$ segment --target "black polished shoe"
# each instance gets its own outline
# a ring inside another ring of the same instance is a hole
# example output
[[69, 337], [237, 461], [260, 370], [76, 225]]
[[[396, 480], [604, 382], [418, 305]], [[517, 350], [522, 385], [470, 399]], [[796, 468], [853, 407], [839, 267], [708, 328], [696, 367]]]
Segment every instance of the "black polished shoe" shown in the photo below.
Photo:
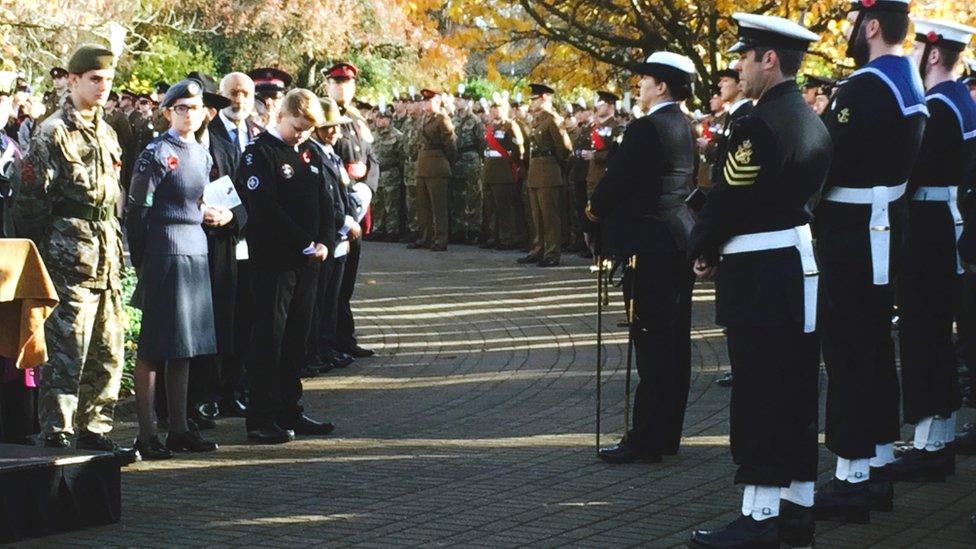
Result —
[[731, 371], [725, 373], [722, 378], [719, 379], [715, 382], [718, 386], [726, 388], [732, 387], [733, 383], [733, 375]]
[[202, 438], [198, 431], [188, 431], [184, 433], [169, 433], [166, 442], [166, 448], [174, 452], [211, 452], [218, 449], [218, 445], [214, 442]]
[[529, 254], [531, 255], [524, 256], [516, 260], [516, 264], [531, 264], [538, 263], [542, 259], [537, 256]]
[[406, 247], [408, 249], [423, 249], [428, 248], [431, 246], [429, 244], [417, 241], [409, 243]]
[[430, 247], [430, 251], [435, 252], [443, 252], [447, 251], [447, 246], [443, 244], [439, 244], [437, 245], [433, 245]]
[[[894, 509], [894, 486], [892, 481], [884, 475], [874, 476], [876, 469], [872, 467], [871, 472], [871, 476], [867, 482], [869, 495], [869, 506], [871, 511], [884, 512], [892, 512]], [[879, 468], [887, 474], [888, 468]]]
[[225, 399], [220, 402], [218, 407], [221, 417], [246, 417], [247, 407], [243, 402], [236, 398], [231, 398], [229, 399]]
[[537, 267], [552, 267], [560, 265], [560, 260], [555, 258], [545, 258], [538, 263]]
[[296, 435], [311, 436], [326, 436], [333, 432], [335, 427], [332, 423], [324, 422], [319, 422], [312, 419], [305, 415], [301, 415], [293, 424], [288, 424], [287, 427], [293, 430]]
[[975, 534], [976, 534], [976, 513], [974, 513], [970, 518], [969, 523], [971, 531]]
[[779, 528], [780, 543], [792, 548], [813, 547], [815, 534], [815, 523], [813, 509], [799, 505], [787, 500], [780, 500]]
[[300, 367], [299, 372], [299, 376], [303, 379], [312, 378], [316, 377], [319, 373], [318, 368], [312, 364], [306, 363]]
[[272, 422], [261, 427], [253, 429], [249, 428], [247, 432], [247, 437], [250, 441], [262, 444], [283, 444], [294, 440], [295, 434], [293, 431], [283, 429], [275, 423]]
[[318, 357], [323, 364], [331, 364], [335, 367], [342, 368], [349, 366], [355, 361], [355, 355], [346, 352], [329, 349], [320, 353]]
[[976, 455], [976, 429], [973, 429], [971, 425], [967, 425], [965, 429], [956, 435], [955, 441], [952, 443], [955, 453], [961, 455]]
[[955, 455], [946, 448], [936, 451], [928, 451], [913, 448], [905, 453], [887, 466], [889, 478], [894, 481], [925, 482], [945, 482], [947, 476], [954, 468]]
[[600, 449], [598, 453], [600, 459], [608, 463], [622, 464], [638, 462], [657, 463], [662, 461], [661, 455], [641, 451], [624, 441], [619, 442], [621, 443]]
[[148, 440], [144, 441], [137, 438], [134, 442], [134, 448], [139, 454], [142, 460], [161, 460], [173, 458], [173, 453], [163, 445], [156, 434]]
[[734, 548], [749, 549], [778, 549], [780, 545], [780, 537], [778, 520], [774, 518], [758, 521], [753, 519], [751, 515], [743, 515], [723, 528], [715, 530], [698, 530], [693, 533], [687, 546], [695, 548], [715, 548], [730, 549]]
[[816, 490], [814, 512], [817, 521], [835, 521], [862, 524], [870, 523], [870, 495], [868, 481], [853, 483], [833, 478]]
[[[197, 429], [204, 430], [212, 429], [216, 428], [217, 424], [214, 417], [211, 417], [208, 413], [201, 409], [207, 405], [192, 405], [189, 410], [188, 419], [193, 421], [197, 425]], [[216, 404], [213, 404], [214, 408], [216, 408]]]
[[70, 439], [66, 433], [53, 433], [44, 436], [43, 446], [49, 448], [55, 448], [66, 449], [70, 447]]
[[133, 463], [139, 459], [136, 450], [133, 448], [122, 447], [109, 438], [102, 434], [98, 434], [85, 431], [82, 431], [78, 436], [75, 443], [76, 449], [90, 450], [113, 453], [120, 461], [124, 466]]
[[357, 358], [367, 358], [371, 357], [375, 355], [375, 351], [361, 347], [358, 344], [351, 347], [342, 349], [343, 353], [350, 357]]

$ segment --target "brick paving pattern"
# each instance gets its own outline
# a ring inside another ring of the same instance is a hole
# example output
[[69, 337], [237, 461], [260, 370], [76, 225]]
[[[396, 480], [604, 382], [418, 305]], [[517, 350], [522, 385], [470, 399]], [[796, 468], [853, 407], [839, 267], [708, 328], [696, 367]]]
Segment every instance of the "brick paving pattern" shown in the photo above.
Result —
[[[596, 460], [594, 450], [596, 283], [585, 260], [569, 258], [561, 268], [543, 269], [513, 265], [517, 254], [455, 247], [443, 254], [410, 252], [397, 245], [368, 243], [355, 301], [361, 343], [378, 351], [377, 357], [305, 382], [305, 402], [311, 416], [336, 422], [335, 437], [304, 439], [284, 446], [264, 447], [247, 444], [242, 420], [221, 420], [217, 430], [207, 432], [222, 445], [217, 453], [135, 465], [123, 471], [123, 516], [120, 524], [30, 541], [29, 546], [334, 546], [593, 547], [626, 546], [666, 547], [683, 545], [692, 529], [733, 519], [742, 494], [732, 483], [733, 466], [728, 453], [728, 391], [713, 383], [729, 366], [721, 331], [712, 323], [713, 290], [701, 284], [695, 290], [693, 374], [682, 451], [660, 464], [608, 465]], [[818, 547], [972, 547], [976, 540], [963, 523], [976, 507], [976, 458], [959, 460], [958, 474], [945, 484], [898, 484], [895, 513], [873, 513], [871, 525], [818, 524]], [[604, 444], [616, 440], [622, 430], [626, 335], [615, 323], [624, 316], [618, 296], [608, 315], [604, 396]], [[822, 449], [822, 478], [832, 474], [833, 459]], [[118, 426], [118, 438], [134, 436], [132, 418]]]

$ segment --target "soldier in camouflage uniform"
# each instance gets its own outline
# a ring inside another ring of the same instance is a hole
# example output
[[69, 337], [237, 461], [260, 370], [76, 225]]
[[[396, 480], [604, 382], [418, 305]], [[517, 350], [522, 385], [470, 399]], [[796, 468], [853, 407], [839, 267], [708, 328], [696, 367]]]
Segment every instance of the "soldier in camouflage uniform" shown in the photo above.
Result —
[[414, 242], [419, 236], [419, 227], [415, 208], [417, 180], [416, 175], [416, 166], [420, 148], [419, 133], [423, 117], [421, 110], [421, 102], [411, 101], [408, 104], [408, 116], [404, 122], [403, 141], [404, 166], [403, 171], [405, 197], [404, 204], [404, 213], [406, 229], [406, 234], [403, 240], [409, 242]]
[[483, 154], [486, 146], [483, 121], [472, 112], [470, 96], [462, 96], [457, 99], [457, 110], [453, 120], [456, 134], [459, 157], [453, 166], [454, 177], [450, 192], [450, 223], [452, 240], [464, 244], [476, 244], [481, 230], [483, 199], [483, 193], [481, 189], [481, 176], [483, 169]]
[[404, 186], [403, 177], [404, 156], [403, 151], [403, 134], [391, 124], [392, 112], [384, 110], [379, 112], [376, 119], [373, 146], [380, 165], [379, 185], [372, 203], [372, 234], [377, 240], [398, 241], [404, 226], [403, 205]]
[[33, 146], [21, 169], [22, 195], [15, 205], [16, 226], [37, 244], [61, 302], [44, 326], [50, 361], [42, 366], [39, 397], [41, 431], [46, 446], [66, 448], [69, 435], [78, 428], [77, 448], [117, 451], [118, 447], [104, 435], [113, 428], [113, 415], [122, 377], [125, 320], [121, 293], [123, 250], [120, 226], [114, 209], [121, 196], [120, 175], [122, 152], [114, 131], [102, 118], [102, 108], [108, 97], [114, 75], [113, 52], [97, 46], [81, 46], [67, 65], [73, 89], [63, 105], [38, 127]]

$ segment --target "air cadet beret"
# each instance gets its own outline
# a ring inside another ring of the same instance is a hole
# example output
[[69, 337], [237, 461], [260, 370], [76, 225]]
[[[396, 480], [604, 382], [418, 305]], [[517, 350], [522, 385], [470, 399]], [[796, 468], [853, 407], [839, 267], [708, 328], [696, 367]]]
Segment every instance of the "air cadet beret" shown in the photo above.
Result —
[[97, 45], [87, 44], [79, 47], [74, 53], [69, 61], [67, 69], [69, 73], [78, 74], [82, 74], [94, 70], [100, 70], [114, 68], [115, 60], [113, 53], [109, 49]]
[[347, 62], [339, 62], [326, 70], [325, 74], [328, 79], [341, 80], [356, 79], [359, 71], [355, 65]]
[[202, 85], [203, 91], [203, 102], [206, 107], [220, 110], [230, 105], [231, 101], [227, 98], [219, 94], [217, 83], [213, 77], [208, 74], [197, 71], [192, 71], [186, 75], [186, 78], [197, 80]]
[[256, 92], [283, 92], [291, 85], [292, 77], [285, 71], [275, 68], [259, 68], [246, 73], [254, 82]]
[[976, 32], [976, 28], [949, 21], [940, 21], [916, 19], [914, 22], [916, 31], [915, 40], [926, 45], [935, 46], [949, 51], [962, 52], [969, 44], [973, 36]]
[[533, 97], [544, 95], [551, 95], [555, 93], [555, 90], [549, 86], [545, 84], [535, 83], [529, 84], [530, 90], [530, 95]]
[[195, 79], [188, 78], [180, 81], [169, 87], [161, 101], [161, 107], [166, 108], [171, 106], [177, 101], [181, 99], [194, 98], [198, 97], [203, 99], [203, 88], [201, 83]]
[[621, 99], [617, 95], [607, 91], [598, 91], [597, 94], [599, 101], [604, 103], [617, 104], [615, 103]]
[[745, 13], [736, 13], [731, 16], [738, 22], [738, 42], [729, 49], [729, 53], [741, 53], [758, 47], [777, 48], [801, 52], [806, 52], [812, 42], [820, 41], [820, 37], [799, 24], [787, 19], [779, 17]]
[[325, 97], [320, 97], [319, 99], [322, 109], [325, 114], [324, 121], [316, 127], [327, 127], [336, 126], [353, 122], [352, 119], [341, 114], [338, 106], [334, 100], [327, 96]]
[[50, 74], [52, 78], [62, 78], [68, 75], [68, 71], [62, 67], [55, 67], [50, 69]]
[[423, 99], [428, 100], [440, 95], [440, 92], [425, 88], [420, 91], [420, 94]]

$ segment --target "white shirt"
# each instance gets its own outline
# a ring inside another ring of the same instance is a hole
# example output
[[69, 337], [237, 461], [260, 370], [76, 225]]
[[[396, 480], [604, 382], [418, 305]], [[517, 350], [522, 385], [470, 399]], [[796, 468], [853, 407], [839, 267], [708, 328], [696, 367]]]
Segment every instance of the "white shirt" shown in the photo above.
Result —
[[652, 106], [646, 114], [647, 115], [653, 114], [659, 110], [663, 109], [663, 108], [676, 103], [675, 101], [664, 101], [666, 102], [655, 104], [657, 105]]
[[235, 130], [238, 134], [238, 145], [242, 153], [247, 146], [249, 139], [246, 121], [241, 121], [239, 125], [227, 117], [222, 110], [218, 112], [218, 116], [226, 129], [229, 136], [233, 137]]
[[736, 102], [730, 106], [728, 110], [729, 114], [731, 114], [738, 110], [741, 106], [748, 102], [753, 101], [747, 97]]

